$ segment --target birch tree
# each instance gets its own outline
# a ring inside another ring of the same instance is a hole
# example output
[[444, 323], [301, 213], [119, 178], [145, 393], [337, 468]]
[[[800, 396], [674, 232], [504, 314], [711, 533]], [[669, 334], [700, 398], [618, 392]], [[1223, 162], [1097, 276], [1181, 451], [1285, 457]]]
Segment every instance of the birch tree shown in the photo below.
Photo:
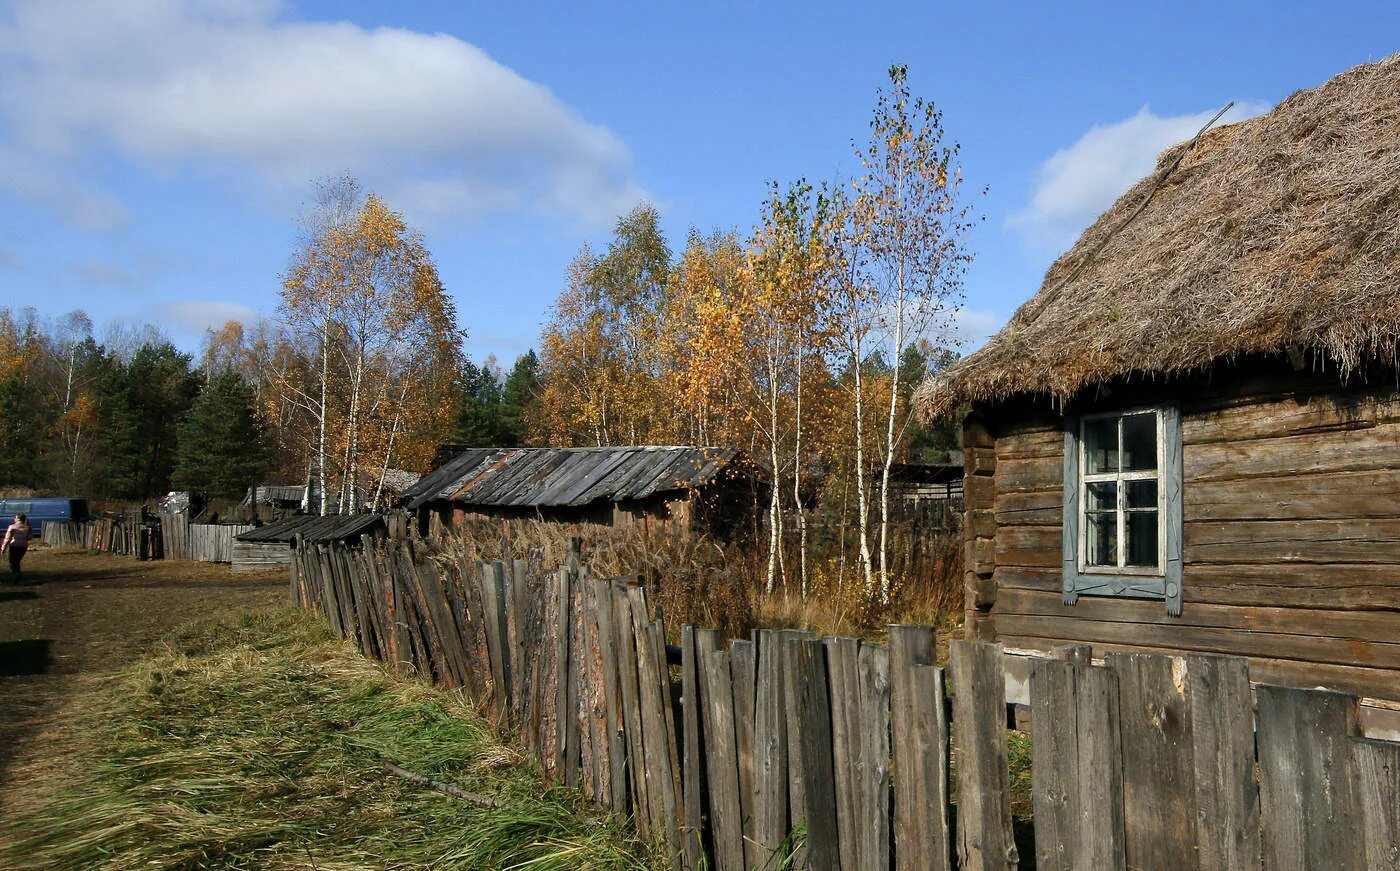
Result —
[[964, 275], [971, 256], [966, 246], [966, 235], [974, 220], [960, 193], [963, 183], [958, 144], [946, 144], [942, 116], [932, 102], [911, 96], [905, 66], [891, 66], [889, 89], [878, 93], [869, 142], [856, 150], [863, 171], [854, 183], [846, 229], [847, 342], [856, 374], [855, 404], [858, 487], [865, 490], [861, 364], [873, 338], [891, 363], [889, 394], [884, 412], [879, 474], [878, 590], [874, 590], [866, 500], [862, 492], [860, 530], [863, 569], [872, 588], [886, 604], [892, 592], [889, 571], [890, 475], [899, 444], [910, 422], [912, 410], [900, 404], [902, 365], [906, 348], [921, 337], [947, 343], [952, 333], [953, 318], [962, 305]]

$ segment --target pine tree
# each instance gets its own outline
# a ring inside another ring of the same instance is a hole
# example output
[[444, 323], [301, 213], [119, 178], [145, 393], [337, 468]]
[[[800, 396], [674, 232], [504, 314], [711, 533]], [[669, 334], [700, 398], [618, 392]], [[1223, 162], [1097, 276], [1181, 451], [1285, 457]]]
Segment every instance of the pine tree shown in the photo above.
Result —
[[213, 496], [236, 498], [243, 495], [263, 469], [266, 460], [262, 428], [254, 412], [254, 391], [236, 371], [226, 370], [211, 378], [194, 402], [179, 429], [177, 460], [171, 483], [176, 489], [200, 491]]
[[527, 419], [539, 393], [538, 358], [532, 348], [517, 359], [504, 383], [500, 408], [499, 425], [502, 446], [523, 446], [527, 436]]
[[462, 367], [460, 381], [461, 401], [459, 415], [453, 434], [454, 443], [467, 447], [498, 447], [501, 436], [501, 391], [494, 372], [488, 364], [478, 366], [466, 360]]

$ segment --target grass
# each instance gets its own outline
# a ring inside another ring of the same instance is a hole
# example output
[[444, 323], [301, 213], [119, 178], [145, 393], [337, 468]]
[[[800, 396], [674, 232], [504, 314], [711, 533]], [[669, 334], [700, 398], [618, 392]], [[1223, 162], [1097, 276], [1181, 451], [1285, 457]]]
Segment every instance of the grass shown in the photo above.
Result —
[[[542, 785], [535, 767], [499, 742], [461, 696], [387, 673], [299, 613], [279, 608], [221, 622], [198, 623], [169, 635], [159, 653], [127, 668], [72, 706], [82, 728], [73, 729], [67, 756], [49, 781], [11, 807], [0, 866], [16, 869], [277, 869], [424, 868], [499, 869], [659, 869], [657, 855], [635, 839], [625, 822], [598, 816], [569, 791]], [[385, 758], [421, 775], [496, 798], [496, 806], [482, 806], [401, 780], [384, 770]]]

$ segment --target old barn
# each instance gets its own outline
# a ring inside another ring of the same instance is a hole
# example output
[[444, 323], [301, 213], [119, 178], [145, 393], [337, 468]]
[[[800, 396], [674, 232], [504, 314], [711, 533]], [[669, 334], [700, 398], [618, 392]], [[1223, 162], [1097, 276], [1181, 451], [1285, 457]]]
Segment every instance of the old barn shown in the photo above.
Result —
[[388, 529], [385, 516], [377, 513], [354, 513], [356, 514], [321, 516], [313, 515], [295, 515], [243, 532], [235, 537], [232, 547], [232, 567], [236, 570], [249, 570], [287, 566], [292, 564], [295, 544], [298, 540], [310, 543], [357, 543], [362, 536], [381, 536], [386, 534]]
[[482, 448], [463, 451], [405, 491], [402, 505], [417, 514], [423, 534], [439, 525], [449, 527], [472, 518], [531, 518], [560, 523], [690, 530], [728, 536], [746, 527], [752, 518], [764, 477], [743, 452], [731, 447], [641, 446], [585, 448]]
[[1049, 270], [1041, 288], [985, 347], [921, 388], [918, 399], [929, 416], [964, 408], [968, 634], [1031, 650], [1077, 640], [1110, 650], [1192, 650], [1248, 656], [1254, 679], [1324, 687], [1400, 700], [1400, 289], [1400, 59], [1399, 55], [1343, 73], [1320, 87], [1294, 94], [1265, 116], [1212, 130], [1161, 155], [1157, 168], [1104, 213]]

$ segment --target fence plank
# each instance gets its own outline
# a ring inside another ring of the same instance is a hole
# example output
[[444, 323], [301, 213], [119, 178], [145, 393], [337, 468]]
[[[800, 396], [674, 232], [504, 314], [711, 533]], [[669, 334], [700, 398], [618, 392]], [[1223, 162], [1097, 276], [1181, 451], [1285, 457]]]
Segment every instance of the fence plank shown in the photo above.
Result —
[[862, 870], [887, 871], [890, 867], [890, 729], [891, 725], [889, 655], [886, 648], [870, 644], [861, 644], [858, 660], [858, 695], [861, 729], [854, 737], [858, 744], [857, 760], [859, 773], [857, 799], [858, 829], [861, 833], [858, 868]]
[[[803, 641], [813, 637], [811, 633], [799, 630], [782, 630], [779, 634], [779, 648], [781, 661], [783, 701], [786, 734], [789, 805], [788, 831], [805, 825], [806, 806], [801, 748], [801, 684], [800, 647]], [[802, 867], [805, 862], [805, 842], [794, 845], [793, 867]]]
[[756, 685], [754, 643], [747, 640], [734, 640], [730, 642], [731, 676], [734, 699], [736, 750], [739, 778], [740, 816], [746, 867], [759, 868], [761, 851], [755, 836], [755, 819], [753, 802], [754, 764], [755, 689]]
[[836, 814], [836, 797], [832, 753], [832, 726], [826, 662], [822, 643], [814, 639], [802, 639], [797, 642], [797, 677], [800, 702], [798, 746], [802, 765], [803, 800], [803, 817], [806, 827], [805, 853], [801, 866], [822, 871], [839, 867], [839, 839]]
[[606, 739], [607, 779], [605, 794], [599, 798], [615, 812], [622, 816], [627, 813], [628, 796], [626, 782], [626, 747], [623, 729], [617, 633], [614, 627], [615, 616], [610, 603], [610, 581], [602, 578], [591, 578], [595, 604], [603, 683], [602, 687], [607, 733]]
[[1192, 731], [1197, 849], [1197, 866], [1204, 871], [1251, 871], [1260, 867], [1260, 850], [1258, 788], [1254, 772], [1255, 754], [1251, 688], [1245, 659], [1191, 654], [1186, 659], [1188, 708]]
[[638, 679], [638, 655], [632, 630], [631, 603], [617, 581], [613, 583], [611, 591], [617, 637], [616, 647], [618, 656], [624, 730], [627, 743], [627, 768], [634, 819], [640, 821], [643, 832], [649, 834], [652, 803], [645, 774], [645, 751]]
[[954, 695], [953, 735], [957, 761], [958, 813], [957, 820], [960, 867], [968, 869], [1015, 869], [1019, 860], [1013, 834], [1007, 749], [1003, 649], [1001, 644], [956, 639], [950, 646], [950, 666]]
[[1353, 767], [1357, 780], [1357, 800], [1361, 807], [1364, 826], [1363, 836], [1365, 867], [1374, 871], [1400, 871], [1400, 743], [1354, 738], [1350, 742]]
[[669, 674], [659, 669], [654, 633], [648, 616], [644, 590], [639, 586], [633, 586], [626, 591], [631, 603], [632, 626], [638, 653], [638, 671], [645, 755], [642, 771], [647, 780], [647, 789], [650, 797], [654, 831], [664, 834], [666, 843], [673, 849], [673, 857], [679, 853], [680, 839], [675, 775], [670, 748], [675, 736], [667, 729], [667, 710], [670, 704], [670, 689]]
[[831, 743], [830, 747], [837, 842], [837, 860], [832, 869], [859, 869], [862, 835], [857, 795], [861, 776], [858, 755], [858, 737], [862, 727], [860, 720], [858, 662], [860, 643], [858, 639], [847, 637], [827, 637], [822, 640], [826, 663], [830, 712]]
[[507, 690], [508, 676], [506, 659], [508, 655], [506, 636], [506, 617], [504, 609], [502, 584], [498, 582], [497, 566], [483, 561], [480, 565], [480, 586], [483, 611], [483, 623], [486, 637], [492, 685], [492, 708], [497, 718], [504, 718], [509, 710]]
[[717, 871], [742, 871], [745, 865], [737, 752], [734, 725], [734, 707], [730, 656], [728, 650], [711, 649], [719, 643], [716, 637], [705, 638], [708, 632], [702, 632], [696, 639], [700, 641], [701, 695], [705, 705], [705, 725], [704, 729], [709, 797], [710, 823], [715, 864]]
[[1072, 650], [1060, 658], [1032, 662], [1030, 688], [1034, 735], [1032, 745], [1033, 800], [1035, 816], [1036, 867], [1042, 871], [1090, 871], [1125, 868], [1122, 773], [1119, 727], [1118, 675], [1110, 669], [1093, 667], [1086, 652]]
[[950, 871], [951, 863], [948, 818], [947, 748], [948, 736], [942, 670], [935, 667], [935, 630], [927, 626], [895, 625], [888, 627], [889, 643], [894, 775], [894, 856], [898, 871]]
[[567, 782], [570, 751], [576, 740], [572, 735], [576, 728], [572, 724], [576, 722], [570, 702], [570, 682], [572, 654], [571, 635], [572, 590], [571, 573], [564, 567], [553, 572], [559, 591], [558, 621], [555, 632], [556, 651], [555, 656], [555, 681], [556, 695], [555, 724], [556, 733], [554, 765], [558, 782]]
[[681, 631], [682, 669], [682, 686], [683, 784], [684, 796], [683, 867], [688, 871], [700, 871], [708, 862], [704, 836], [705, 796], [704, 764], [701, 747], [702, 710], [699, 685], [700, 677], [694, 624], [684, 624]]
[[1132, 788], [1124, 794], [1124, 836], [1127, 864], [1136, 869], [1179, 869], [1182, 857], [1194, 855], [1195, 837], [1192, 730], [1183, 687], [1178, 684], [1176, 669], [1182, 666], [1179, 660], [1156, 654], [1116, 653], [1106, 656], [1106, 663], [1118, 674], [1122, 763], [1124, 771], [1132, 772]]
[[1349, 742], [1357, 727], [1357, 704], [1355, 698], [1331, 692], [1262, 685], [1256, 688], [1263, 868], [1272, 871], [1302, 868], [1359, 869], [1365, 867], [1361, 839], [1356, 836], [1362, 822], [1353, 792]]
[[755, 695], [753, 799], [755, 840], [760, 858], [760, 867], [770, 864], [787, 839], [789, 832], [787, 753], [787, 725], [784, 705], [783, 674], [778, 632], [764, 629], [755, 633], [757, 668]]

